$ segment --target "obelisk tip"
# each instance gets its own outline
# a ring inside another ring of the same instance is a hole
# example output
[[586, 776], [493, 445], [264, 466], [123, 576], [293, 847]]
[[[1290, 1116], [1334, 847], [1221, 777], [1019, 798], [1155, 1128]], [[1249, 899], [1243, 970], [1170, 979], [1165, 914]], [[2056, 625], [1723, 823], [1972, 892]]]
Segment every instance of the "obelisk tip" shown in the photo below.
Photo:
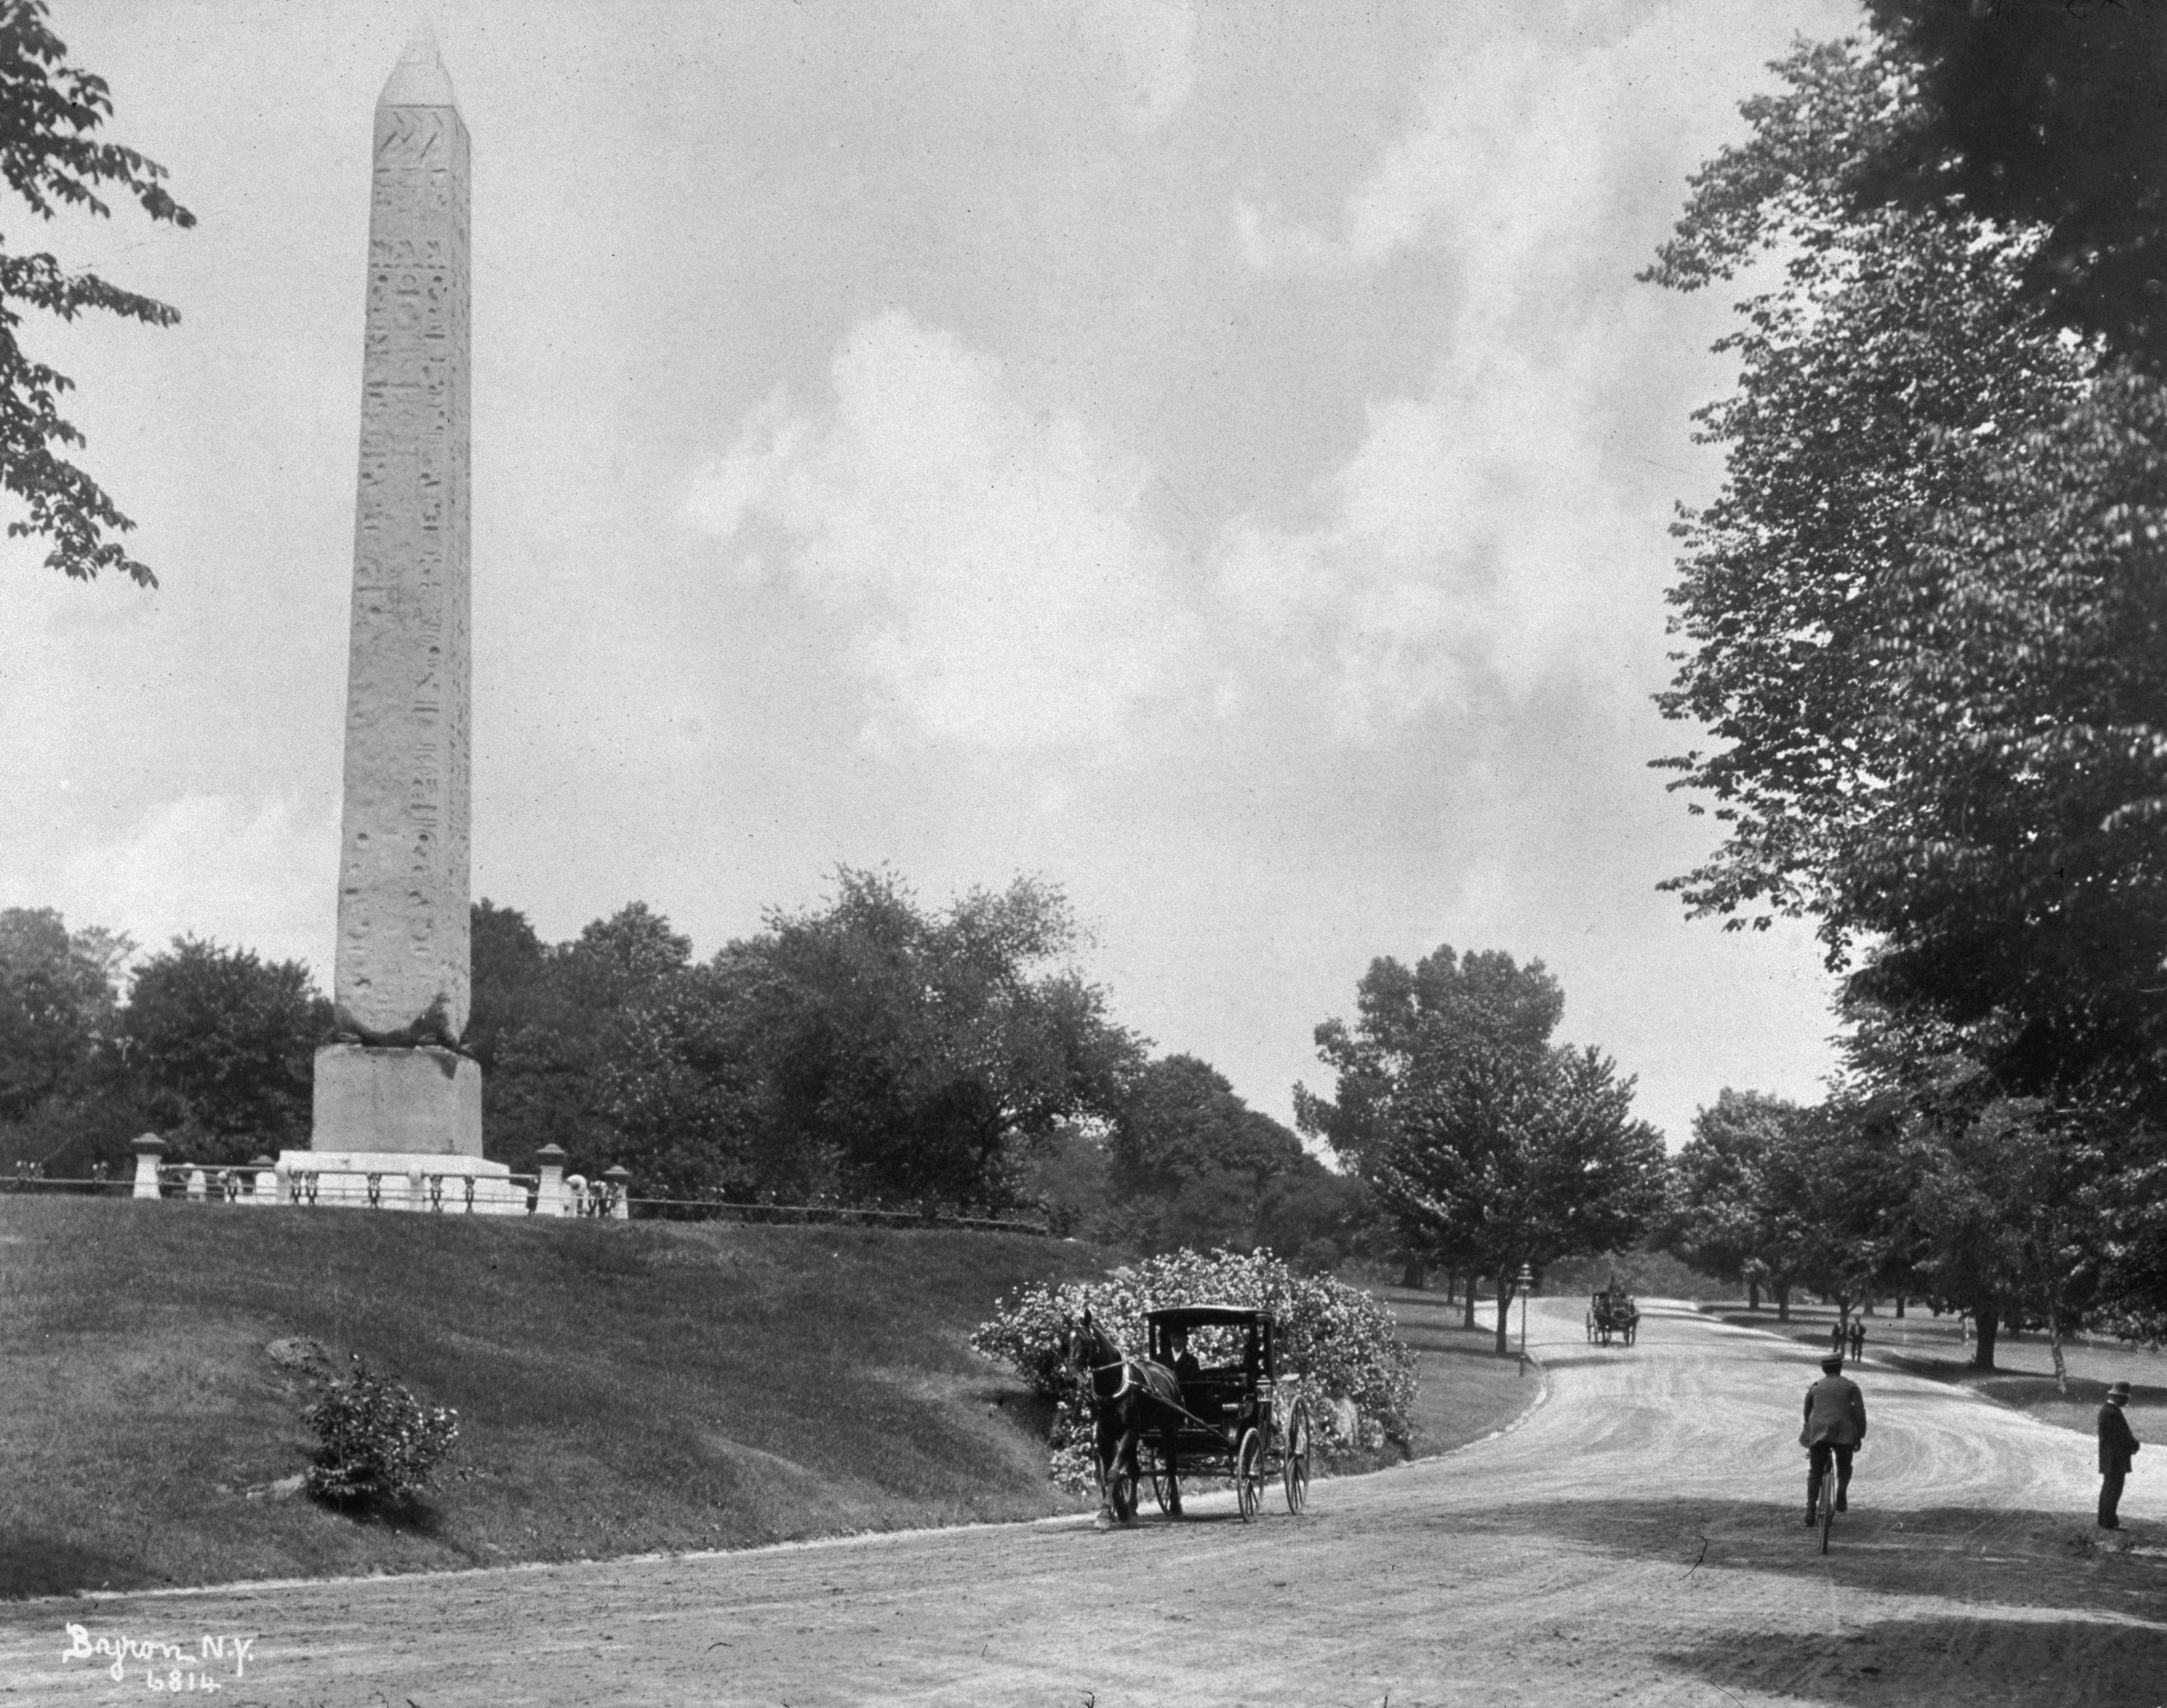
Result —
[[456, 108], [457, 103], [448, 75], [442, 64], [433, 30], [426, 16], [418, 19], [416, 28], [379, 95], [379, 106], [425, 106]]

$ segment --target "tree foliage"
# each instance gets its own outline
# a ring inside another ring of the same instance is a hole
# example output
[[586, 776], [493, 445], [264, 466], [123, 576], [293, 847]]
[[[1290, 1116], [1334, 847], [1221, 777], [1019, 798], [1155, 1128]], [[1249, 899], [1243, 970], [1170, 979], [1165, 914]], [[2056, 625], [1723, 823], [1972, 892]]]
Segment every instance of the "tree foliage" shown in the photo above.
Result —
[[2039, 13], [1964, 22], [1953, 8], [1891, 0], [1864, 41], [1801, 45], [1777, 67], [1786, 88], [1746, 107], [1752, 134], [1697, 175], [1684, 220], [1648, 276], [1680, 289], [1735, 278], [1759, 284], [1722, 348], [1740, 360], [1739, 390], [1700, 414], [1703, 436], [1726, 450], [1726, 483], [1713, 504], [1685, 516], [1673, 629], [1687, 642], [1664, 713], [1708, 729], [1714, 745], [1662, 761], [1714, 809], [1724, 840], [1708, 865], [1673, 882], [1695, 911], [1759, 926], [1783, 911], [1815, 918], [1842, 986], [1855, 1085], [1825, 1118], [1857, 1118], [1905, 1159], [1884, 1184], [1903, 1201], [1919, 1276], [1983, 1314], [2048, 1309], [2037, 1253], [2058, 1251], [2071, 1266], [2050, 1292], [2058, 1323], [2085, 1296], [2133, 1297], [2142, 1224], [2105, 1182], [2138, 1179], [2158, 1127], [2167, 1023], [2167, 400], [2143, 352], [2159, 332], [2129, 286], [2156, 258], [2159, 203], [2124, 192], [2160, 171], [2157, 151], [2084, 160], [2073, 52], [2160, 119], [2157, 29], [2117, 68]]
[[1927, 205], [1955, 198], [1977, 215], [2008, 225], [2037, 226], [2042, 233], [2020, 280], [2025, 292], [2058, 321], [2098, 336], [2156, 371], [2167, 358], [2167, 257], [2162, 257], [2162, 221], [2167, 221], [2167, 9], [2156, 0], [1867, 0], [1872, 22], [1915, 82], [1911, 121], [1860, 174], [1857, 190], [1865, 199]]
[[[1502, 952], [1459, 957], [1447, 946], [1409, 969], [1387, 957], [1374, 962], [1359, 987], [1356, 1025], [1327, 1020], [1316, 1032], [1320, 1055], [1338, 1074], [1333, 1099], [1297, 1092], [1302, 1124], [1345, 1150], [1396, 1222], [1407, 1249], [1465, 1274], [1494, 1276], [1500, 1302], [1510, 1301], [1520, 1269], [1632, 1244], [1661, 1204], [1664, 1175], [1661, 1135], [1630, 1115], [1632, 1085], [1598, 1050], [1551, 1045], [1549, 1037], [1562, 1012], [1562, 990], [1538, 961], [1523, 968]], [[1503, 1350], [1506, 1313], [1500, 1308], [1497, 1336]]]
[[288, 1148], [306, 1148], [310, 1129], [315, 1050], [330, 1032], [331, 1009], [305, 963], [266, 962], [255, 953], [183, 936], [144, 963], [135, 973], [125, 1016], [125, 1067], [156, 1126], [174, 1136], [192, 1159], [229, 1164]]
[[[150, 567], [130, 556], [116, 538], [135, 526], [94, 480], [62, 452], [85, 443], [82, 432], [60, 413], [60, 400], [73, 382], [24, 351], [18, 335], [27, 310], [50, 314], [67, 321], [96, 310], [162, 327], [178, 322], [177, 310], [114, 284], [91, 271], [66, 268], [51, 252], [24, 252], [0, 244], [0, 485], [24, 505], [27, 515], [8, 524], [9, 537], [40, 537], [50, 543], [45, 565], [77, 579], [93, 579], [102, 570], [115, 570], [144, 586], [156, 585]], [[111, 189], [134, 200], [152, 220], [192, 227], [195, 218], [165, 190], [163, 168], [131, 148], [96, 138], [114, 108], [105, 80], [66, 62], [66, 48], [47, 28], [45, 0], [0, 0], [0, 174], [34, 215], [48, 222], [66, 210], [107, 218], [111, 210], [102, 193]]]
[[491, 1148], [514, 1158], [556, 1142], [583, 1168], [624, 1162], [649, 1196], [845, 1194], [852, 1198], [1011, 1204], [1019, 1200], [1024, 1159], [1071, 1120], [1114, 1121], [1142, 1057], [1140, 1043], [1107, 1016], [1105, 994], [1065, 964], [1080, 939], [1066, 901], [1052, 886], [1023, 878], [1000, 892], [973, 890], [941, 913], [928, 913], [893, 876], [843, 870], [827, 906], [770, 915], [766, 930], [695, 964], [688, 941], [639, 903], [586, 928], [575, 942], [536, 951], [524, 922], [497, 909], [489, 922], [490, 982], [479, 984], [474, 1032], [498, 1062], [485, 1106]]

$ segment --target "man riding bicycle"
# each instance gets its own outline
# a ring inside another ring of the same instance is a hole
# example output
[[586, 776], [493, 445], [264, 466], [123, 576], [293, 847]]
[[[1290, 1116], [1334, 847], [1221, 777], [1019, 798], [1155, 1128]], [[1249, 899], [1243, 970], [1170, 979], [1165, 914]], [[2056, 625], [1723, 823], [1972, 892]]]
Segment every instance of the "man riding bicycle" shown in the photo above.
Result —
[[1809, 1387], [1804, 1400], [1804, 1423], [1799, 1441], [1810, 1453], [1805, 1521], [1809, 1526], [1817, 1521], [1816, 1506], [1832, 1458], [1837, 1479], [1834, 1509], [1846, 1511], [1853, 1452], [1862, 1441], [1868, 1426], [1862, 1394], [1857, 1384], [1841, 1375], [1843, 1360], [1839, 1355], [1821, 1359], [1822, 1378]]

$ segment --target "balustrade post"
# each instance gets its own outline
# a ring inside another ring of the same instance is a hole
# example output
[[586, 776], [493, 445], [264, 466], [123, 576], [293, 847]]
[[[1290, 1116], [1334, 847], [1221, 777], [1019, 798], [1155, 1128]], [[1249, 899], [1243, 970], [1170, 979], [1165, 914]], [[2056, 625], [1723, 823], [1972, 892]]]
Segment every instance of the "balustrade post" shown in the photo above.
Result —
[[185, 1177], [186, 1182], [185, 1190], [188, 1199], [193, 1201], [202, 1201], [206, 1196], [206, 1172], [199, 1166], [191, 1166]]
[[550, 1143], [536, 1152], [534, 1159], [539, 1175], [534, 1213], [539, 1216], [563, 1217], [570, 1213], [564, 1173], [566, 1154], [559, 1146]]
[[[257, 1204], [276, 1203], [275, 1159], [267, 1154], [259, 1154], [250, 1161], [244, 1174], [246, 1201]], [[268, 1196], [265, 1191], [267, 1176], [271, 1181], [271, 1191]]]
[[135, 1199], [156, 1199], [161, 1196], [157, 1164], [166, 1148], [165, 1143], [154, 1134], [146, 1132], [131, 1142], [136, 1159], [131, 1196]]

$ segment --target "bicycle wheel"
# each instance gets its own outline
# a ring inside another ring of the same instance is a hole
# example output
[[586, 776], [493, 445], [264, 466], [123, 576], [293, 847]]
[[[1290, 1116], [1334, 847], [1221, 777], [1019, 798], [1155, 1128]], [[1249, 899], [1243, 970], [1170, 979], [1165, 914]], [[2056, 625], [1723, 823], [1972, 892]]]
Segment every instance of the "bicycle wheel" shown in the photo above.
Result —
[[1821, 1481], [1819, 1510], [1820, 1552], [1824, 1554], [1828, 1552], [1834, 1518], [1837, 1471], [1832, 1461]]

